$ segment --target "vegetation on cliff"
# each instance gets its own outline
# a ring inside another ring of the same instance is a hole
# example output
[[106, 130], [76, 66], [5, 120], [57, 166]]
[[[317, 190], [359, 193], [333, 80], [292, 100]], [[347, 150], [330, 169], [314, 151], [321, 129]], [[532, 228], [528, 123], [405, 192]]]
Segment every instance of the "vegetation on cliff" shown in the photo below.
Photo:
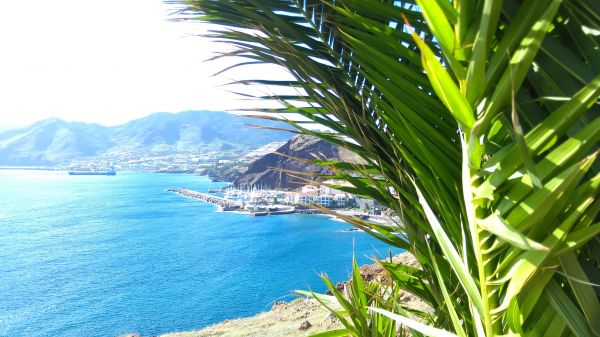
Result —
[[[232, 44], [236, 51], [224, 53], [247, 58], [249, 63], [273, 63], [288, 69], [294, 80], [268, 81], [259, 79], [244, 82], [297, 88], [297, 94], [265, 97], [282, 103], [282, 108], [264, 110], [281, 114], [299, 114], [334, 131], [326, 134], [306, 129], [304, 123], [279, 118], [304, 132], [341, 146], [363, 157], [364, 164], [315, 161], [336, 171], [336, 178], [352, 184], [344, 190], [376, 199], [400, 214], [401, 222], [393, 226], [373, 224], [351, 219], [356, 226], [390, 244], [413, 252], [423, 269], [391, 263], [385, 265], [393, 280], [392, 285], [356, 280], [342, 293], [327, 281], [335, 297], [316, 296], [326, 305], [335, 301], [343, 310], [329, 306], [345, 327], [321, 336], [395, 336], [402, 324], [416, 336], [600, 336], [600, 199], [600, 176], [598, 162], [600, 131], [600, 6], [593, 0], [428, 0], [406, 1], [353, 0], [279, 0], [257, 1], [219, 0], [181, 0], [186, 7], [182, 14], [224, 26], [209, 36]], [[434, 309], [430, 312], [411, 307], [396, 298], [399, 289], [413, 293]]]

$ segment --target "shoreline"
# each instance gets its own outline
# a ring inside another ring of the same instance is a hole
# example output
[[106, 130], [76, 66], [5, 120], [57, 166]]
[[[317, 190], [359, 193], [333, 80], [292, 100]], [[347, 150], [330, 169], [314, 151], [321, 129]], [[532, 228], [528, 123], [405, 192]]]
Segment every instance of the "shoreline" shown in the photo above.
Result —
[[[239, 208], [226, 210], [223, 206], [205, 199], [209, 198], [222, 199], [205, 193], [184, 189], [168, 189], [167, 191], [175, 193], [186, 198], [200, 200], [217, 206], [216, 212], [250, 215], [256, 216], [271, 215], [296, 214], [301, 215], [312, 215], [328, 217], [330, 220], [343, 223], [352, 226], [352, 227], [344, 229], [336, 230], [336, 232], [343, 233], [364, 232], [364, 230], [355, 227], [348, 222], [332, 214], [316, 210], [313, 213], [311, 209], [294, 209], [293, 211], [273, 212], [268, 212], [268, 214], [262, 214], [258, 215], [249, 210], [237, 209]], [[338, 209], [335, 211], [347, 216], [365, 216], [367, 215], [350, 209]], [[384, 224], [389, 223], [380, 217], [375, 218], [371, 216], [366, 217], [371, 221]]]
[[[160, 335], [158, 337], [279, 337], [302, 337], [329, 330], [341, 328], [341, 323], [334, 318], [314, 299], [297, 298], [289, 302], [276, 302], [270, 310], [258, 313], [254, 316], [228, 319], [196, 330], [172, 332]], [[140, 337], [136, 335], [125, 335], [129, 337]]]
[[[285, 205], [276, 204], [270, 205], [254, 205], [255, 209], [246, 209], [244, 203], [240, 204], [237, 202], [210, 194], [196, 191], [185, 188], [167, 189], [167, 191], [181, 196], [206, 202], [218, 206], [218, 212], [223, 212], [243, 214], [247, 214], [255, 216], [280, 215], [289, 214], [323, 215], [329, 217], [334, 221], [349, 223], [330, 213], [317, 209]], [[393, 222], [391, 219], [386, 219], [381, 216], [377, 216], [358, 211], [353, 209], [345, 208], [336, 208], [331, 210], [342, 215], [354, 217], [380, 224], [389, 224]]]
[[[276, 302], [269, 311], [260, 312], [253, 316], [247, 317], [227, 319], [218, 323], [189, 331], [169, 332], [158, 337], [216, 337], [220, 336], [235, 337], [302, 337], [329, 330], [342, 328], [342, 324], [327, 311], [314, 299], [309, 299], [305, 297], [299, 297], [288, 302]], [[361, 265], [360, 272], [363, 280], [368, 281], [375, 279], [385, 278], [386, 273], [379, 263]], [[416, 260], [410, 253], [405, 252], [394, 256], [392, 262], [419, 268], [421, 267]], [[410, 293], [402, 293], [401, 299], [412, 306], [425, 310], [428, 306]], [[337, 284], [338, 289], [347, 286], [350, 281], [346, 281]], [[125, 335], [129, 337], [139, 337], [135, 335]]]

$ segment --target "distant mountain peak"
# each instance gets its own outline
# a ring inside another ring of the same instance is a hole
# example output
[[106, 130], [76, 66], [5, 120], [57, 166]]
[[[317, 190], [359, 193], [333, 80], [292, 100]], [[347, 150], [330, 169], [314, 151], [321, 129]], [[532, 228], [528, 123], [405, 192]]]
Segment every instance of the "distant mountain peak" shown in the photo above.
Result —
[[249, 151], [274, 141], [285, 141], [291, 136], [286, 132], [259, 130], [245, 124], [256, 124], [268, 126], [283, 126], [275, 122], [253, 119], [223, 112], [201, 111], [190, 110], [178, 113], [159, 112], [121, 125], [108, 127], [97, 124], [78, 122], [70, 122], [57, 118], [45, 119], [27, 127], [0, 133], [0, 165], [52, 165], [67, 160], [76, 160], [99, 156], [109, 153], [118, 153], [125, 150], [143, 153], [202, 153], [208, 151], [230, 150]]

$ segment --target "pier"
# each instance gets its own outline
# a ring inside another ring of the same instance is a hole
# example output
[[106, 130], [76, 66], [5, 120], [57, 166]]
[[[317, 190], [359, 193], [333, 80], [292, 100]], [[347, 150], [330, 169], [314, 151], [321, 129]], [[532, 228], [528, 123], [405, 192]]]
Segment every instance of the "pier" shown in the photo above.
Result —
[[225, 199], [220, 197], [187, 189], [182, 188], [178, 189], [171, 189], [167, 191], [172, 192], [188, 197], [197, 199], [217, 205], [221, 207], [225, 211], [229, 211], [240, 210], [240, 205], [230, 200]]

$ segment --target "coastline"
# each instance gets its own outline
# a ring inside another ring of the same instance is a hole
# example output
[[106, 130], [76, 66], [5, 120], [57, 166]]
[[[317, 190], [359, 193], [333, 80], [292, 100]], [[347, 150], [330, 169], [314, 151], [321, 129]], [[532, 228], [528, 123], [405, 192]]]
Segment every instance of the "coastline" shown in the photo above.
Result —
[[[329, 330], [343, 328], [342, 324], [319, 304], [315, 299], [297, 298], [289, 302], [276, 302], [270, 311], [262, 312], [254, 316], [241, 318], [229, 319], [197, 330], [176, 332], [160, 335], [160, 337], [273, 337], [302, 337]], [[380, 263], [362, 265], [360, 270], [363, 280], [369, 281], [377, 278], [385, 282], [386, 273]], [[405, 252], [391, 258], [393, 262], [419, 268], [419, 264], [410, 253]], [[421, 309], [427, 308], [426, 304], [409, 293], [402, 293], [400, 299], [404, 302]], [[347, 285], [351, 281], [346, 281], [335, 285], [340, 289]], [[135, 334], [127, 337], [137, 337]]]
[[[317, 300], [306, 298], [297, 298], [289, 302], [276, 302], [269, 311], [261, 312], [253, 316], [228, 319], [196, 330], [175, 332], [160, 335], [160, 337], [264, 337], [296, 337], [307, 336], [326, 331], [343, 328], [342, 324], [319, 304]], [[241, 208], [233, 201], [208, 193], [203, 193], [183, 188], [169, 189], [168, 191], [185, 197], [199, 200], [216, 205], [219, 212], [255, 215], [250, 209]], [[344, 216], [355, 217], [381, 224], [393, 223], [393, 219], [367, 214], [350, 208], [339, 208], [334, 210]], [[363, 265], [360, 269], [363, 279], [370, 280], [377, 278], [386, 278], [383, 268], [379, 263]], [[286, 213], [322, 215], [335, 221], [347, 223], [346, 221], [327, 212], [308, 209]], [[393, 262], [417, 266], [416, 260], [408, 252], [393, 257]], [[418, 306], [425, 305], [410, 293], [402, 294], [402, 301], [413, 302]], [[353, 227], [349, 229], [340, 230], [340, 232], [363, 231]], [[335, 285], [340, 289], [347, 285], [349, 280]], [[266, 207], [272, 207], [280, 205], [267, 205]], [[135, 335], [128, 335], [128, 337], [138, 337]], [[302, 212], [307, 210], [312, 212]]]
[[[250, 204], [246, 205], [209, 193], [205, 193], [185, 188], [178, 188], [174, 189], [169, 189], [166, 191], [174, 193], [187, 198], [196, 199], [218, 206], [217, 212], [223, 212], [245, 214], [256, 216], [261, 216], [287, 214], [300, 214], [321, 215], [329, 217], [333, 220], [347, 223], [346, 221], [330, 213], [314, 208], [304, 206], [275, 204], [257, 205], [253, 205], [249, 208]], [[392, 219], [365, 213], [357, 210], [343, 207], [341, 208], [331, 209], [335, 212], [345, 216], [356, 217], [379, 224], [388, 224], [393, 223]]]
[[225, 337], [290, 337], [309, 336], [315, 333], [342, 327], [341, 323], [320, 306], [318, 302], [313, 299], [298, 298], [288, 302], [278, 302], [274, 304], [270, 311], [262, 312], [254, 316], [227, 320], [197, 330], [168, 333], [159, 337], [215, 337], [220, 336]]

